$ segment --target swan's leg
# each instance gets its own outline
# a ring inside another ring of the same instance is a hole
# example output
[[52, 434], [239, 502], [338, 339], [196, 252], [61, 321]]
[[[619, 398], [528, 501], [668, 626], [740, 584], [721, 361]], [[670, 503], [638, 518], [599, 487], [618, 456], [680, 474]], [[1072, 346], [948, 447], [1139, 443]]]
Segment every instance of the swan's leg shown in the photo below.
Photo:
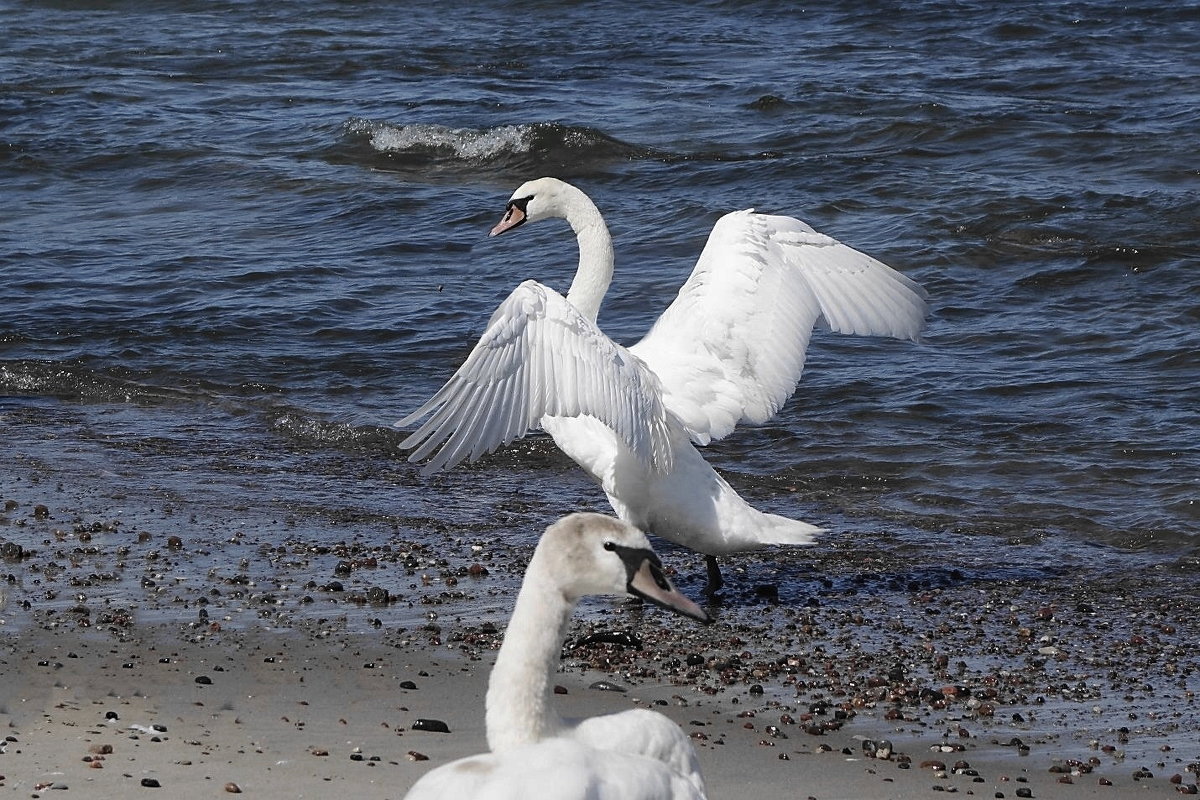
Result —
[[704, 593], [709, 596], [713, 596], [723, 587], [724, 583], [716, 557], [709, 555], [705, 556], [706, 561], [708, 580]]

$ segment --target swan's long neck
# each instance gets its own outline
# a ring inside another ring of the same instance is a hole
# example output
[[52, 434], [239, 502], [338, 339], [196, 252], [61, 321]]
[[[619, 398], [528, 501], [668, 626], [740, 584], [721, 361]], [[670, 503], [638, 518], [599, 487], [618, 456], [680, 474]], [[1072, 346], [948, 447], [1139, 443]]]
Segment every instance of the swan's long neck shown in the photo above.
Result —
[[596, 206], [582, 191], [568, 185], [563, 195], [563, 215], [576, 234], [579, 248], [579, 265], [574, 279], [567, 294], [567, 299], [578, 311], [592, 322], [596, 321], [601, 303], [612, 279], [614, 259], [613, 242], [603, 218]]
[[575, 602], [567, 599], [547, 573], [546, 566], [536, 551], [530, 563], [490, 679], [486, 702], [486, 727], [489, 750], [499, 752], [557, 735], [563, 725], [551, 706], [553, 692], [552, 681]]

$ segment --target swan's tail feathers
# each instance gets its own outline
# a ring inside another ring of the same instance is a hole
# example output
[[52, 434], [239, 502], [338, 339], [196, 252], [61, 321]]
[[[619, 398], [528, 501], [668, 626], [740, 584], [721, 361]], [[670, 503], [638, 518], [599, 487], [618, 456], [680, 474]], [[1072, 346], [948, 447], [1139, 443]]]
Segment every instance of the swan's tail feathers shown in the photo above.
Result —
[[779, 545], [800, 546], [813, 544], [819, 535], [826, 533], [825, 529], [800, 521], [777, 515], [764, 513], [765, 522], [759, 534], [759, 541], [765, 545]]

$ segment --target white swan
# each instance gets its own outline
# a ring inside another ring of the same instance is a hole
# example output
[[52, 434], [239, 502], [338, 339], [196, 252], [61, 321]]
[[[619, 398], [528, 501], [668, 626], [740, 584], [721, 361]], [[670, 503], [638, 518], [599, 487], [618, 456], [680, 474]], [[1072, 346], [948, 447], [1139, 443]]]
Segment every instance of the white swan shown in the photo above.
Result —
[[670, 585], [644, 534], [630, 525], [600, 514], [577, 512], [547, 527], [531, 559], [490, 679], [486, 700], [486, 731], [490, 753], [459, 759], [427, 773], [410, 789], [406, 800], [528, 800], [703, 800], [705, 793], [696, 755], [687, 736], [668, 717], [642, 708], [573, 722], [561, 719], [551, 707], [554, 674], [574, 606], [583, 595], [630, 593], [701, 621], [709, 621], [706, 613]]
[[708, 555], [710, 592], [722, 584], [714, 556], [776, 544], [809, 544], [821, 528], [752, 508], [711, 468], [694, 447], [728, 435], [741, 420], [760, 424], [774, 415], [796, 388], [813, 326], [823, 316], [833, 331], [917, 340], [927, 312], [924, 291], [909, 278], [792, 218], [738, 211], [718, 219], [695, 268], [678, 295], [642, 340], [628, 349], [613, 342], [596, 325], [596, 316], [613, 274], [613, 243], [598, 209], [582, 191], [554, 178], [542, 178], [525, 183], [515, 191], [491, 236], [549, 217], [564, 217], [578, 236], [579, 266], [566, 298], [534, 280], [522, 282], [496, 310], [478, 344], [443, 388], [397, 425], [430, 417], [401, 443], [416, 461], [442, 446], [424, 469], [429, 472], [480, 456], [539, 427], [600, 483], [617, 515], [630, 524]]

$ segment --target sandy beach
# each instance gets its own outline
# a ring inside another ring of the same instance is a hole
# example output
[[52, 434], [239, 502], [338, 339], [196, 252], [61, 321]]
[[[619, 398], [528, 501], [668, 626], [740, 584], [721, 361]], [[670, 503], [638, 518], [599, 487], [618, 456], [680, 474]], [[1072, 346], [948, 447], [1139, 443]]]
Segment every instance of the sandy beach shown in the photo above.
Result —
[[[23, 484], [10, 487], [0, 535], [4, 541], [0, 716], [0, 786], [22, 796], [125, 797], [158, 791], [185, 799], [240, 794], [276, 798], [399, 798], [425, 770], [485, 748], [481, 703], [527, 551], [452, 529], [437, 534], [456, 546], [398, 545], [369, 552], [299, 540], [274, 549], [245, 528], [236, 533], [177, 512], [129, 525], [110, 524], [70, 507], [70, 496]], [[763, 579], [779, 556], [765, 553], [727, 561], [730, 585], [706, 627], [625, 601], [593, 601], [582, 606], [558, 675], [560, 709], [568, 716], [599, 714], [642, 705], [669, 715], [693, 736], [712, 797], [908, 798], [954, 793], [983, 797], [1116, 797], [1195, 793], [1198, 744], [1194, 599], [1161, 590], [1154, 575], [1111, 584], [1074, 570], [980, 582], [948, 563], [945, 578], [907, 577], [862, 541], [837, 540], [805, 552], [814, 592], [784, 599]], [[703, 571], [700, 558], [675, 550], [664, 559], [690, 594]], [[223, 536], [244, 559], [210, 567]], [[404, 595], [379, 589], [397, 570], [409, 581]]]

